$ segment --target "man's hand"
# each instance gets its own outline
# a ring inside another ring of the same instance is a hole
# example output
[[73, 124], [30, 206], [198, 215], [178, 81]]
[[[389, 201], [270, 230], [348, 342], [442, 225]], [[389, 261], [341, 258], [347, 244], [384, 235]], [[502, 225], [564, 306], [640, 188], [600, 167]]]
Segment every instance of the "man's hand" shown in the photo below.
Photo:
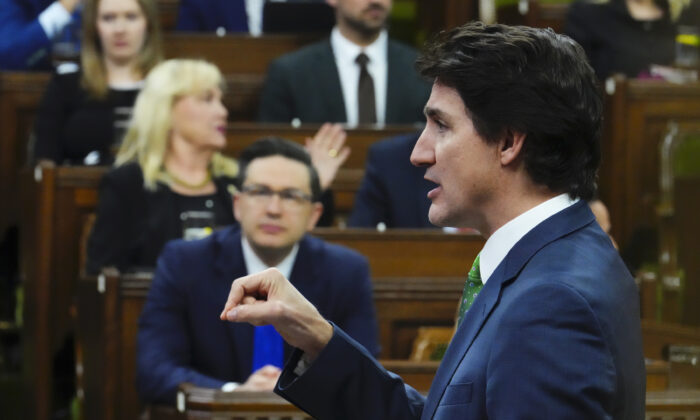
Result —
[[72, 14], [80, 3], [82, 1], [78, 0], [59, 0], [59, 2], [68, 12]]
[[237, 279], [233, 282], [225, 307], [220, 316], [221, 319], [236, 322], [248, 322], [254, 325], [273, 325], [287, 343], [302, 350], [313, 360], [331, 339], [333, 332], [332, 326], [322, 317], [314, 306], [300, 294], [282, 274], [276, 268], [270, 268], [262, 272]]
[[282, 371], [277, 367], [272, 365], [266, 365], [251, 374], [246, 381], [233, 391], [271, 391], [273, 390]]
[[324, 123], [314, 137], [306, 139], [306, 149], [311, 157], [314, 166], [318, 172], [322, 190], [330, 188], [339, 168], [344, 164], [350, 153], [350, 147], [344, 146], [346, 138], [346, 133], [342, 126], [338, 124]]

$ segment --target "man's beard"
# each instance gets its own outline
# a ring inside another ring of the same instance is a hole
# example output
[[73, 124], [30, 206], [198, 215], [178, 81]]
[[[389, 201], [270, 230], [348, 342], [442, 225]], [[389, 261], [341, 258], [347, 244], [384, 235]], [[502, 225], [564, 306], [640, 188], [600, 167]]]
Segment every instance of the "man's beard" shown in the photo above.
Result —
[[[369, 38], [375, 36], [385, 27], [386, 23], [386, 19], [378, 24], [372, 24], [360, 18], [345, 16], [344, 18], [347, 25], [360, 34], [364, 37]], [[381, 8], [381, 10], [386, 10], [379, 6], [375, 6]]]

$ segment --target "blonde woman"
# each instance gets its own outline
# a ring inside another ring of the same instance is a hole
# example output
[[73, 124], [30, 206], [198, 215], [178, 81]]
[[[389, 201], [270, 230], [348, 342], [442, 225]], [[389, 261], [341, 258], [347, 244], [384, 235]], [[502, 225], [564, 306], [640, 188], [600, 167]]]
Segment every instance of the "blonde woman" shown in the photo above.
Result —
[[[237, 174], [237, 163], [219, 153], [226, 143], [225, 133], [227, 112], [221, 101], [223, 80], [219, 70], [205, 61], [177, 59], [167, 61], [154, 68], [148, 76], [135, 104], [132, 122], [116, 157], [116, 167], [105, 175], [101, 183], [97, 219], [88, 242], [88, 272], [94, 273], [106, 266], [115, 266], [123, 270], [136, 267], [153, 267], [162, 248], [168, 240], [183, 237], [188, 228], [205, 230], [235, 223], [232, 211], [231, 191]], [[189, 224], [194, 219], [198, 221], [196, 225]]]
[[38, 112], [35, 128], [36, 142], [34, 152], [35, 160], [52, 162], [58, 164], [107, 164], [113, 161], [112, 149], [121, 139], [124, 125], [130, 117], [132, 107], [146, 75], [162, 58], [159, 24], [155, 0], [83, 0], [83, 34], [80, 66], [71, 63], [59, 66], [48, 86]]

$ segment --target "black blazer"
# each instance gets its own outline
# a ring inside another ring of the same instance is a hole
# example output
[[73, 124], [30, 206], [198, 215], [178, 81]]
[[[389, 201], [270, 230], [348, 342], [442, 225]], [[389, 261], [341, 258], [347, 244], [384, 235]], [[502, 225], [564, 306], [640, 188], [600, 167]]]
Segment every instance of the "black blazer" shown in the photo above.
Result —
[[[140, 166], [134, 162], [110, 170], [101, 180], [96, 220], [88, 240], [86, 272], [92, 274], [99, 273], [102, 267], [114, 266], [123, 271], [134, 268], [153, 268], [162, 249], [167, 241], [182, 237], [182, 223], [178, 209], [176, 194], [164, 184], [158, 184], [156, 191], [145, 190], [143, 176]], [[214, 179], [216, 190], [213, 210], [217, 227], [237, 224], [233, 215], [231, 195], [229, 191], [229, 185], [234, 185], [234, 178], [222, 177]]]
[[[330, 41], [327, 39], [291, 53], [284, 55], [271, 63], [261, 97], [258, 119], [262, 122], [278, 122], [287, 123], [298, 117], [302, 123], [347, 122], [340, 80]], [[417, 53], [414, 49], [394, 41], [388, 40], [388, 63], [386, 117], [386, 124], [409, 124], [417, 122], [424, 122], [423, 108], [429, 96], [430, 90], [429, 84], [419, 76], [414, 67]]]

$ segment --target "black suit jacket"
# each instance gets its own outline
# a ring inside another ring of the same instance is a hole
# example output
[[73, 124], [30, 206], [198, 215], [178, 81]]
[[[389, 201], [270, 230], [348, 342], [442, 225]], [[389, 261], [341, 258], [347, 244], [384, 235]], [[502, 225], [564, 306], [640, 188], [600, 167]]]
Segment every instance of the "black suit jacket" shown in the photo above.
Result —
[[[278, 58], [270, 64], [261, 98], [259, 116], [260, 122], [278, 122], [287, 123], [297, 118], [303, 123], [346, 122], [347, 118], [339, 75], [329, 38]], [[408, 124], [425, 121], [422, 111], [429, 96], [430, 85], [418, 75], [414, 68], [417, 52], [408, 46], [389, 40], [388, 45], [388, 66], [386, 112], [385, 123], [390, 124]]]
[[[159, 183], [155, 191], [145, 190], [143, 176], [140, 166], [134, 162], [111, 169], [101, 180], [96, 220], [88, 240], [86, 272], [93, 274], [99, 273], [102, 267], [114, 266], [123, 271], [130, 269], [153, 269], [162, 249], [167, 241], [182, 237], [182, 221], [178, 210], [176, 194], [167, 186]], [[216, 189], [213, 210], [217, 227], [237, 224], [232, 211], [232, 202], [229, 186], [235, 185], [234, 179], [229, 177], [214, 178]]]

